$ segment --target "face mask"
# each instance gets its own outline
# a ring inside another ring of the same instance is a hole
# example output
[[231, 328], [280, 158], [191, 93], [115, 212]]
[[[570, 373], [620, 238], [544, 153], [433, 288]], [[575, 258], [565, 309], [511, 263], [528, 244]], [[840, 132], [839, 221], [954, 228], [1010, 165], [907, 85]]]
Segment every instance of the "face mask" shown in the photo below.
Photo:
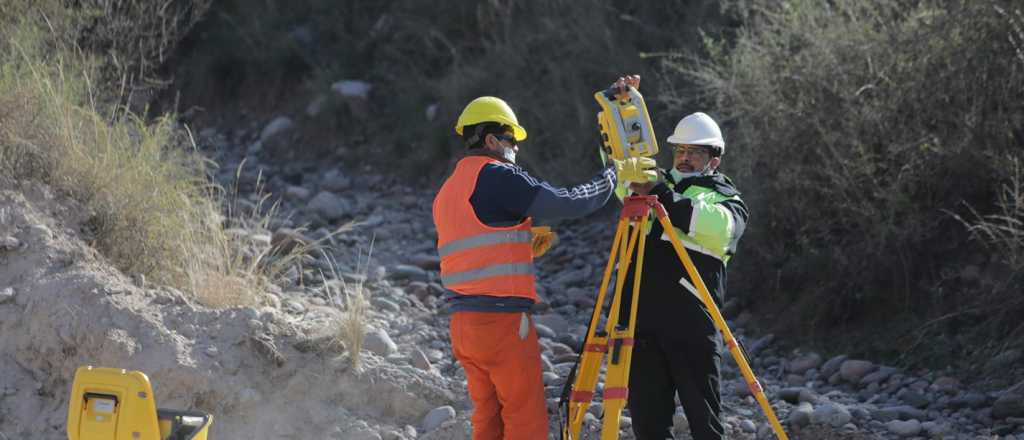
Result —
[[503, 153], [502, 155], [505, 159], [514, 164], [516, 163], [516, 151], [512, 148], [503, 148]]
[[670, 174], [676, 182], [678, 182], [684, 179], [695, 177], [702, 176], [708, 173], [710, 167], [710, 163], [705, 165], [704, 169], [698, 171], [690, 172], [682, 172], [675, 168], [670, 169]]

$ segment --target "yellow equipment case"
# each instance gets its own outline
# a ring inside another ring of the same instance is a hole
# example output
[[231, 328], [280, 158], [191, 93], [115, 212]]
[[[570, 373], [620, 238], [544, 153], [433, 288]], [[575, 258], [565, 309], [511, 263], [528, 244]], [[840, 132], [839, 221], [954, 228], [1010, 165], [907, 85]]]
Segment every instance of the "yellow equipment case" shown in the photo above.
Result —
[[204, 412], [157, 409], [150, 381], [143, 372], [120, 369], [85, 366], [77, 368], [72, 388], [67, 423], [68, 440], [207, 440], [209, 428], [213, 420], [213, 416]]

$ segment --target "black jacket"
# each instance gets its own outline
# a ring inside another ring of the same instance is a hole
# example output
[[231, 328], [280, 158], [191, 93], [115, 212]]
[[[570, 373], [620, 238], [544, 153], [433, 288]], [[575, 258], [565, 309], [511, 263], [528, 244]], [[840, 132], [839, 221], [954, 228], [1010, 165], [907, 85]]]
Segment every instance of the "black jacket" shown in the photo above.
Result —
[[[700, 228], [703, 222], [694, 221], [694, 214], [714, 209], [713, 213], [721, 218], [731, 217], [731, 225], [727, 228], [711, 227], [718, 235], [729, 229], [728, 237], [722, 236], [716, 242], [727, 243], [727, 251], [717, 256], [688, 249], [688, 254], [716, 302], [721, 307], [727, 284], [726, 265], [746, 227], [748, 211], [732, 181], [723, 174], [717, 172], [711, 175], [689, 178], [675, 183], [667, 173], [665, 181], [652, 189], [651, 194], [657, 196], [668, 213], [671, 224], [685, 234], [702, 231], [690, 231], [691, 227]], [[649, 334], [689, 334], [707, 336], [716, 333], [710, 316], [701, 300], [679, 281], [683, 278], [690, 286], [694, 286], [667, 236], [663, 239], [664, 230], [658, 221], [654, 220], [646, 245], [638, 315], [637, 332], [639, 337]], [[623, 305], [620, 311], [620, 323], [628, 318], [631, 297], [633, 267], [624, 286]]]

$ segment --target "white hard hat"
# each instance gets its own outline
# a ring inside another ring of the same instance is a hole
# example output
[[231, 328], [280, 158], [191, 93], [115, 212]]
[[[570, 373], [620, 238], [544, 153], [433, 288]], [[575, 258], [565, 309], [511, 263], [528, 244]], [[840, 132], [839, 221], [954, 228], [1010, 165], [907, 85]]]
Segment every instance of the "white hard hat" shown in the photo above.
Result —
[[696, 112], [685, 117], [678, 122], [672, 135], [667, 138], [668, 142], [672, 144], [683, 145], [703, 145], [716, 147], [718, 151], [718, 155], [724, 154], [725, 145], [720, 128], [712, 118], [706, 114], [701, 112]]

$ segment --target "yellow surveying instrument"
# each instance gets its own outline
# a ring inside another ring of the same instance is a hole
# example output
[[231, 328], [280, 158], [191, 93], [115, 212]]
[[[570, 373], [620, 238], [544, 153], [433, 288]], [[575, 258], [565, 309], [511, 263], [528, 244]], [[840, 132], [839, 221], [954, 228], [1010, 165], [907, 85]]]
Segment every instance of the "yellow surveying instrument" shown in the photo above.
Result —
[[[712, 318], [715, 326], [723, 335], [725, 343], [739, 366], [751, 392], [762, 407], [777, 438], [783, 440], [788, 438], [737, 342], [677, 234], [664, 207], [655, 196], [633, 196], [625, 198], [585, 340], [576, 364], [570, 372], [559, 403], [561, 440], [580, 440], [584, 416], [594, 398], [600, 371], [606, 355], [608, 360], [602, 397], [603, 405], [601, 440], [615, 440], [619, 438], [621, 413], [627, 402], [631, 358], [634, 344], [645, 246], [650, 229], [652, 211], [668, 236], [675, 251]], [[642, 98], [636, 90], [629, 86], [630, 102], [613, 101], [615, 89], [598, 92], [595, 97], [604, 109], [598, 116], [604, 140], [603, 150], [615, 159], [657, 154], [657, 147]], [[632, 299], [627, 320], [620, 316], [623, 288], [630, 269], [633, 269]], [[615, 288], [603, 327], [599, 328], [613, 269], [617, 270]], [[635, 254], [636, 266], [631, 264]]]
[[67, 432], [69, 440], [207, 440], [209, 428], [212, 423], [212, 415], [203, 412], [157, 409], [151, 385], [147, 376], [143, 372], [111, 368], [84, 366], [77, 369], [72, 388], [67, 421]]
[[658, 146], [642, 95], [634, 87], [627, 87], [623, 95], [628, 95], [628, 99], [619, 99], [616, 95], [619, 91], [614, 87], [596, 92], [593, 96], [603, 110], [596, 115], [602, 136], [602, 149], [607, 155], [616, 160], [620, 160], [632, 157], [652, 157], [658, 153]]

